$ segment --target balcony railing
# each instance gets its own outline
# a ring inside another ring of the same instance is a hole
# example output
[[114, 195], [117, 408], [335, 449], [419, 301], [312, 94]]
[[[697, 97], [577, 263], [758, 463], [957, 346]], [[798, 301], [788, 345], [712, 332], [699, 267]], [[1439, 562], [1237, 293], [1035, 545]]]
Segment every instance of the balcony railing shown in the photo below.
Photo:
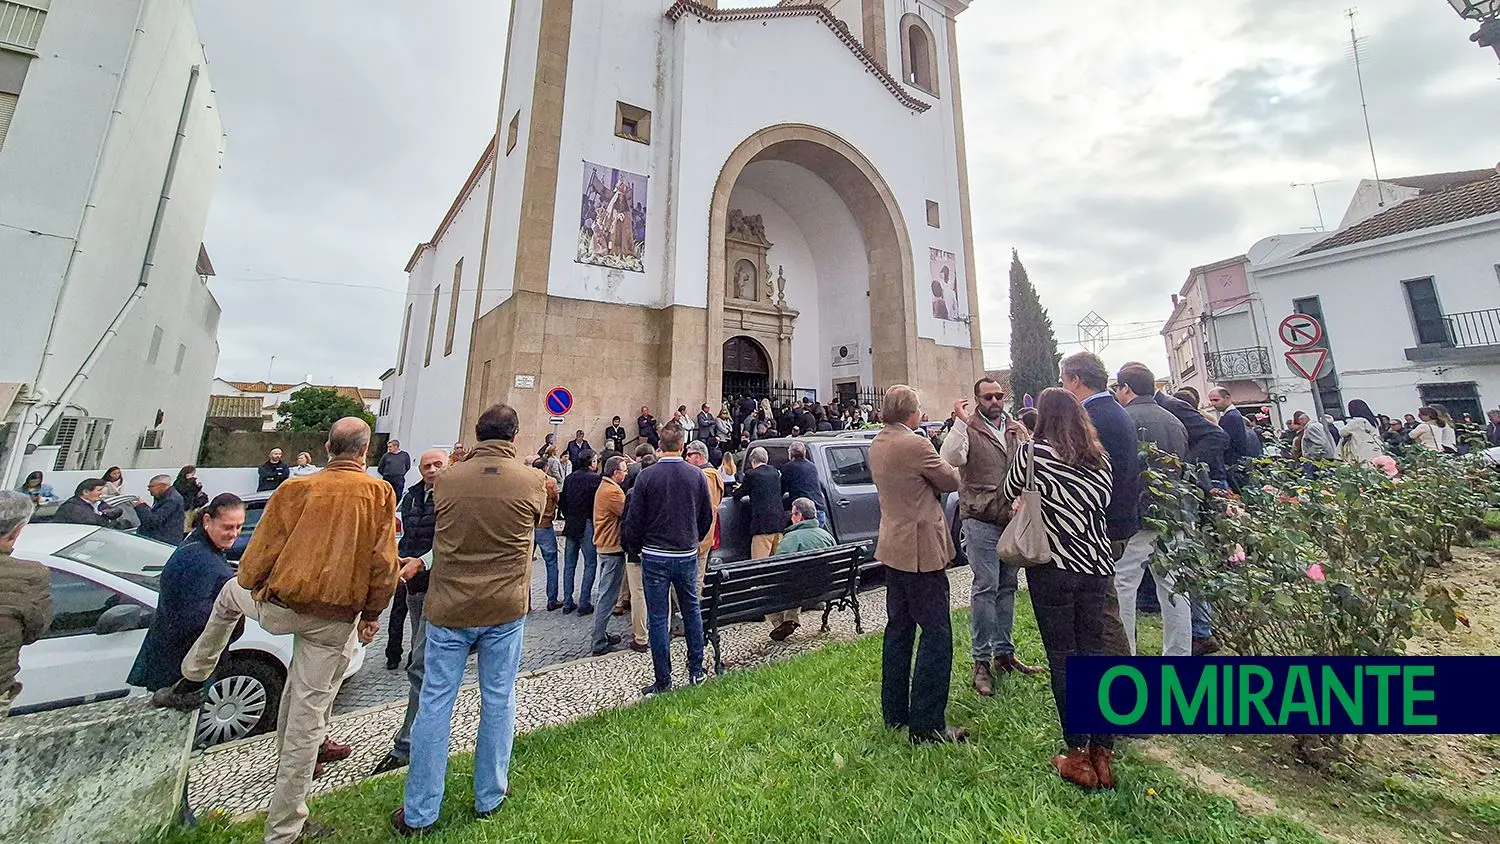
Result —
[[1265, 377], [1269, 377], [1271, 373], [1269, 351], [1264, 347], [1250, 347], [1209, 353], [1206, 357], [1207, 372], [1214, 381], [1226, 381]]
[[13, 2], [13, 0], [0, 0], [0, 44], [21, 48], [30, 51], [36, 49], [46, 17], [50, 0], [25, 0], [25, 2]]
[[1451, 314], [1444, 316], [1450, 345], [1455, 348], [1469, 348], [1500, 345], [1500, 309], [1486, 310]]

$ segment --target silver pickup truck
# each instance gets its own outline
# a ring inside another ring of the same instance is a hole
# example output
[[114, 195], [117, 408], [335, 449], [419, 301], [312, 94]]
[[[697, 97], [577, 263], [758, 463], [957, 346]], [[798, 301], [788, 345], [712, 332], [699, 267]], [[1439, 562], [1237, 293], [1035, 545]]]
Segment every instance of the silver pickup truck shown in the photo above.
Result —
[[[868, 430], [803, 436], [795, 439], [806, 444], [809, 458], [817, 468], [828, 510], [829, 530], [839, 544], [859, 543], [867, 546], [873, 559], [878, 559], [877, 541], [880, 517], [879, 500], [868, 460], [870, 441], [877, 432]], [[735, 562], [749, 558], [748, 503], [726, 496], [719, 510], [719, 545], [711, 553], [710, 565]], [[767, 449], [770, 465], [779, 467], [788, 462], [788, 453], [793, 437], [757, 440], [753, 445]], [[957, 494], [947, 494], [945, 510], [957, 553], [954, 565], [966, 564], [958, 535]]]

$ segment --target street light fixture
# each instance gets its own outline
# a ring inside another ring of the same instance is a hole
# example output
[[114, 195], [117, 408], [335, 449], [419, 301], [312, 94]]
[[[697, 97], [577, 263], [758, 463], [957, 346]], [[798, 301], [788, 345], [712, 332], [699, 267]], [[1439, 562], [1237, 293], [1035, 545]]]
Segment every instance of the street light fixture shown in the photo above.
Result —
[[1500, 56], [1500, 0], [1448, 0], [1449, 4], [1461, 18], [1478, 22], [1480, 26], [1478, 30], [1469, 39], [1481, 47], [1491, 47]]

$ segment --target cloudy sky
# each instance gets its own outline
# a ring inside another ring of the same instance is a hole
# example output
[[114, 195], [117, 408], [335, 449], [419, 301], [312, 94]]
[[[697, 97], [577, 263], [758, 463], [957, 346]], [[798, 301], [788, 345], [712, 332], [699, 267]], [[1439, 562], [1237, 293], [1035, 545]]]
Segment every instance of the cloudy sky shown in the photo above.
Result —
[[[1359, 179], [1372, 175], [1349, 44], [1348, 0], [1095, 0], [1081, 18], [1078, 4], [977, 1], [959, 20], [975, 233], [987, 359], [995, 367], [1008, 361], [1006, 276], [1011, 248], [1017, 248], [1050, 312], [1064, 351], [1076, 349], [1077, 322], [1093, 309], [1113, 326], [1107, 361], [1138, 359], [1166, 368], [1158, 331], [1189, 268], [1239, 254], [1261, 237], [1318, 225], [1311, 192], [1290, 183], [1319, 181], [1325, 220], [1334, 226]], [[372, 385], [395, 358], [407, 259], [415, 244], [429, 237], [493, 131], [508, 4], [497, 0], [341, 0], [228, 3], [199, 1], [196, 12], [228, 138], [228, 152], [205, 239], [220, 275], [212, 287], [222, 307], [220, 375], [264, 379], [275, 352], [274, 377]], [[1500, 160], [1500, 62], [1465, 40], [1472, 29], [1439, 0], [1385, 0], [1362, 7], [1357, 21], [1376, 150], [1382, 177], [1489, 167]]]

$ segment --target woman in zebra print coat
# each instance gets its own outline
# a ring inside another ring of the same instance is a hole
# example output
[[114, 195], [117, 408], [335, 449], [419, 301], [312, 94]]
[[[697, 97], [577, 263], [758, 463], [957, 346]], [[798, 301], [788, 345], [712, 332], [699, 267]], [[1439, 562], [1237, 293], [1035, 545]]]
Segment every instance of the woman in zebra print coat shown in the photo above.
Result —
[[1028, 467], [1034, 463], [1034, 482], [1041, 495], [1043, 521], [1051, 550], [1051, 564], [1026, 569], [1035, 615], [1048, 658], [1055, 701], [1067, 751], [1051, 760], [1062, 777], [1084, 788], [1115, 787], [1112, 765], [1113, 736], [1069, 733], [1066, 716], [1066, 657], [1104, 654], [1105, 602], [1115, 600], [1112, 586], [1113, 556], [1106, 530], [1106, 510], [1110, 502], [1112, 481], [1110, 462], [1085, 411], [1071, 394], [1062, 388], [1044, 389], [1037, 403], [1038, 421], [1034, 441], [1021, 448], [1005, 482], [1004, 496], [1017, 497], [1025, 487]]

